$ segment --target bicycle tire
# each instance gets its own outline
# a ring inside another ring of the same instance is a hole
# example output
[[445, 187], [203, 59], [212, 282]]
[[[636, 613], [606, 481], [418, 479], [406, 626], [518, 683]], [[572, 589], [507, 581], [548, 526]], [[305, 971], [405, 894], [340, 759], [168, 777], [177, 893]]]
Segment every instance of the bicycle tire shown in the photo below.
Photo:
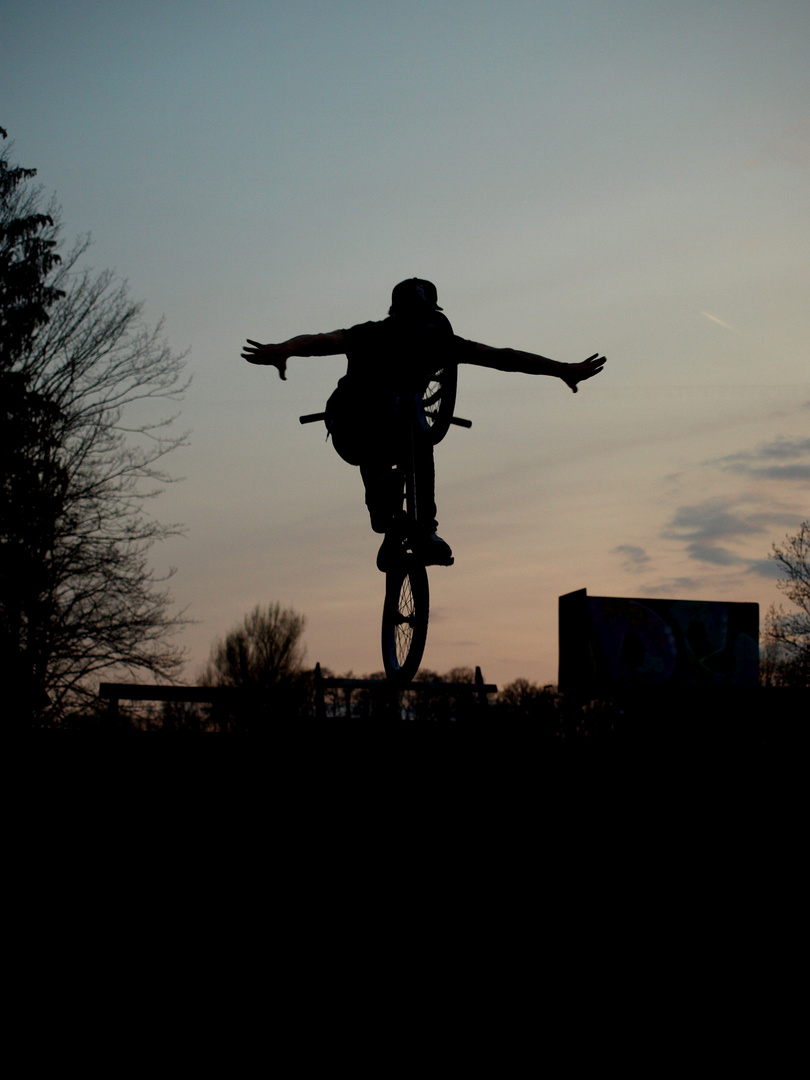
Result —
[[407, 556], [386, 573], [386, 593], [383, 611], [381, 640], [384, 669], [389, 680], [399, 683], [411, 682], [420, 666], [426, 643], [429, 617], [429, 594], [428, 577], [424, 564], [412, 556]]
[[420, 426], [434, 445], [441, 441], [446, 435], [452, 421], [456, 401], [458, 368], [456, 364], [449, 363], [435, 371], [430, 381], [422, 393], [417, 405], [417, 415]]

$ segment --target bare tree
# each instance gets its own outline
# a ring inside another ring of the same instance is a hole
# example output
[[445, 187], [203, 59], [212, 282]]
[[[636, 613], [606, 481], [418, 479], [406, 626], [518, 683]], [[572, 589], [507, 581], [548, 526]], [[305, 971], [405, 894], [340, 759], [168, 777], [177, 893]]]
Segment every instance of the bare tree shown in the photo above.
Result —
[[[14, 185], [5, 185], [0, 208], [0, 323], [3, 345], [0, 373], [3, 406], [2, 529], [0, 536], [0, 607], [4, 682], [26, 718], [41, 719], [56, 717], [93, 691], [92, 677], [114, 670], [173, 678], [183, 661], [170, 636], [184, 621], [171, 613], [166, 583], [149, 568], [148, 555], [153, 543], [177, 532], [179, 526], [160, 523], [147, 513], [147, 504], [171, 479], [162, 468], [162, 459], [186, 439], [169, 431], [174, 418], [158, 406], [178, 399], [187, 384], [182, 378], [183, 360], [164, 341], [162, 323], [150, 328], [142, 318], [142, 305], [130, 300], [127, 285], [108, 271], [98, 273], [78, 267], [91, 242], [85, 236], [61, 261], [55, 251], [59, 230], [58, 208], [39, 215], [41, 191], [30, 186], [33, 170], [21, 170]], [[30, 317], [24, 326], [18, 314], [25, 309], [25, 287], [12, 294], [6, 282], [24, 280], [27, 273]], [[48, 257], [32, 263], [33, 240]], [[19, 242], [21, 220], [28, 220], [28, 237]], [[6, 154], [4, 176], [10, 175]]]
[[786, 613], [782, 605], [772, 606], [768, 613], [764, 635], [766, 650], [765, 662], [767, 677], [771, 682], [810, 687], [810, 520], [802, 523], [796, 535], [786, 537], [783, 546], [774, 544], [771, 555], [784, 576], [776, 585], [798, 610]]
[[305, 655], [302, 639], [306, 619], [289, 608], [283, 608], [277, 602], [265, 608], [258, 606], [244, 618], [241, 624], [229, 632], [224, 639], [216, 643], [200, 679], [202, 685], [237, 688], [243, 692], [243, 703], [230, 718], [230, 727], [240, 730], [258, 730], [268, 719], [286, 719], [299, 714], [307, 702], [303, 664]]

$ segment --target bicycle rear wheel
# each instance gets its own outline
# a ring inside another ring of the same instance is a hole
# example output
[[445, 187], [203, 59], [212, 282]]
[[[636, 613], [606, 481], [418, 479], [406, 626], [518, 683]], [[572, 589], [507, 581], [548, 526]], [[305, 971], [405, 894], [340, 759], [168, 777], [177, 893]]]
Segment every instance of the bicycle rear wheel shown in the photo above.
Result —
[[452, 420], [456, 400], [458, 368], [456, 364], [449, 363], [435, 371], [430, 381], [422, 394], [418, 404], [417, 413], [420, 425], [432, 443], [436, 444], [442, 440], [447, 433]]
[[424, 565], [412, 556], [407, 556], [386, 574], [386, 594], [383, 611], [381, 643], [384, 667], [388, 679], [400, 683], [411, 681], [419, 668], [426, 643], [429, 615], [429, 592], [427, 572]]

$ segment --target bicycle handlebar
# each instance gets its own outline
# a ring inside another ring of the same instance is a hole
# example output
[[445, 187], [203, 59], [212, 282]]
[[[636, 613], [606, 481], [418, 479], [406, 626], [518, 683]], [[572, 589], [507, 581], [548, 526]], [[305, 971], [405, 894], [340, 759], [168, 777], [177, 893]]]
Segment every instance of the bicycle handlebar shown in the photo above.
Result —
[[[325, 420], [326, 413], [321, 412], [320, 413], [306, 414], [299, 417], [299, 424], [306, 424]], [[472, 421], [462, 418], [453, 416], [450, 422], [451, 424], [469, 429], [472, 425]]]

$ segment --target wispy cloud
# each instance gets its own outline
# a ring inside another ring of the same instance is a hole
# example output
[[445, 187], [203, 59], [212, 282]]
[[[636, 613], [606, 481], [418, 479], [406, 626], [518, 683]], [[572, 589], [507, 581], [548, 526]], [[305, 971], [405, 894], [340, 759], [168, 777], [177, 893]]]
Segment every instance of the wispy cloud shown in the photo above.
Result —
[[734, 550], [732, 545], [753, 536], [769, 536], [776, 528], [789, 529], [795, 526], [798, 515], [778, 509], [762, 509], [762, 499], [749, 497], [738, 499], [712, 499], [678, 508], [663, 533], [664, 538], [683, 542], [688, 559], [716, 567], [737, 567], [765, 577], [773, 577], [768, 559], [752, 558]]
[[641, 596], [650, 596], [669, 597], [687, 593], [698, 593], [702, 588], [704, 583], [701, 578], [689, 577], [676, 577], [653, 584], [646, 583], [640, 587], [639, 592]]
[[773, 523], [775, 516], [767, 511], [743, 512], [737, 500], [719, 498], [706, 500], [701, 503], [683, 506], [677, 509], [664, 533], [665, 538], [689, 541], [694, 544], [702, 544], [757, 534], [764, 532], [767, 525]]
[[766, 558], [755, 560], [748, 560], [747, 573], [768, 579], [777, 580], [784, 577], [777, 562], [774, 559]]
[[725, 456], [705, 464], [716, 465], [733, 473], [766, 479], [804, 482], [810, 480], [810, 438], [802, 439], [779, 438], [761, 445], [752, 450]]
[[634, 545], [622, 544], [613, 549], [611, 553], [621, 556], [623, 561], [622, 564], [624, 569], [636, 573], [642, 572], [652, 561], [650, 557], [643, 548]]
[[687, 545], [686, 549], [690, 558], [716, 566], [731, 566], [748, 565], [749, 560], [725, 547], [719, 545], [694, 542]]
[[736, 332], [734, 327], [729, 324], [722, 319], [704, 310], [700, 312], [707, 318], [727, 329], [733, 332]]

